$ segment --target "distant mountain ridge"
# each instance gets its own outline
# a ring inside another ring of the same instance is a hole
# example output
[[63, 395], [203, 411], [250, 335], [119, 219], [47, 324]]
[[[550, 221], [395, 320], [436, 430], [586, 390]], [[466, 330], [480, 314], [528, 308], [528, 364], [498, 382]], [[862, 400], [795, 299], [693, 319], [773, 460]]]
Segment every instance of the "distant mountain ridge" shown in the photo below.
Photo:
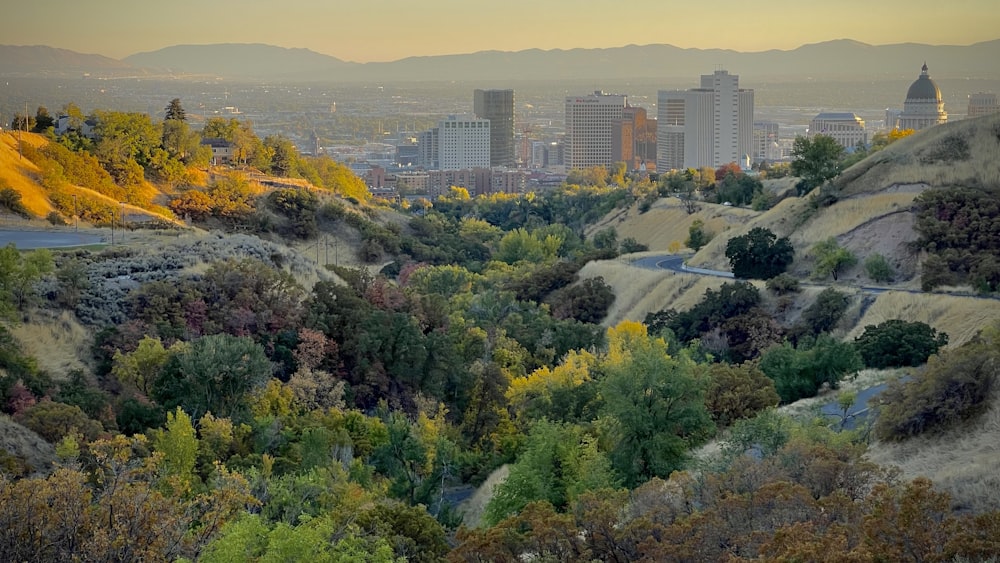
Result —
[[54, 48], [0, 46], [0, 74], [31, 72], [107, 72], [181, 76], [190, 75], [237, 79], [356, 82], [369, 81], [517, 80], [629, 79], [698, 76], [720, 66], [738, 74], [766, 77], [827, 78], [866, 77], [915, 77], [925, 61], [935, 77], [996, 77], [1000, 39], [966, 46], [939, 46], [909, 43], [875, 46], [847, 39], [804, 45], [795, 49], [747, 52], [719, 49], [687, 49], [665, 44], [594, 49], [494, 51], [434, 56], [416, 56], [390, 62], [354, 63], [306, 49], [293, 49], [261, 44], [239, 44], [179, 45], [129, 56], [120, 61], [97, 55], [84, 55]]

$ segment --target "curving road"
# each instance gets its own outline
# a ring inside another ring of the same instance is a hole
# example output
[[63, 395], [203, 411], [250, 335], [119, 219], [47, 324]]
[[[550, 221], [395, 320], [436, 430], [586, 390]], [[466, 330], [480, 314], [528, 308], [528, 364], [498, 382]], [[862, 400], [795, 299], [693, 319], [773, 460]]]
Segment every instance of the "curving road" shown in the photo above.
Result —
[[71, 232], [31, 231], [12, 231], [0, 230], [0, 247], [12, 244], [19, 249], [60, 248], [91, 245], [103, 242], [103, 237], [99, 235]]

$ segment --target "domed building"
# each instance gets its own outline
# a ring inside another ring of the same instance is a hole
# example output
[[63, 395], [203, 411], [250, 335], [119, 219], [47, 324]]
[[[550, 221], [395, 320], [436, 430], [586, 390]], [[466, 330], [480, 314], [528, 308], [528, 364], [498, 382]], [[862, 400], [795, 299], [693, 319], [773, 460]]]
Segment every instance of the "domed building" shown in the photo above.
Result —
[[947, 122], [947, 113], [945, 112], [941, 92], [937, 85], [928, 74], [928, 69], [926, 62], [922, 67], [921, 73], [917, 80], [913, 82], [909, 88], [904, 104], [904, 108], [900, 116], [899, 128], [918, 130], [935, 125]]

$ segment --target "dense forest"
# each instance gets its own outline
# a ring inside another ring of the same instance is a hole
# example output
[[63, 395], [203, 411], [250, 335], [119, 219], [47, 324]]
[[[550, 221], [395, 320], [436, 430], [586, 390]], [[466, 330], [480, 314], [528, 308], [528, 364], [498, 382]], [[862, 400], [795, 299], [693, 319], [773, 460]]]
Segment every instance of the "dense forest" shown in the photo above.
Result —
[[[854, 341], [836, 331], [849, 297], [834, 289], [824, 290], [796, 317], [785, 314], [789, 298], [802, 290], [783, 270], [792, 258], [786, 240], [764, 231], [731, 240], [734, 260], [767, 284], [734, 281], [710, 290], [688, 310], [667, 309], [609, 327], [601, 324], [616, 296], [602, 278], [579, 279], [584, 264], [642, 248], [609, 228], [585, 237], [586, 227], [616, 208], [647, 204], [662, 195], [694, 192], [767, 207], [758, 180], [740, 178], [735, 170], [693, 171], [653, 179], [628, 177], [621, 169], [577, 171], [565, 185], [546, 194], [470, 198], [465, 190], [410, 206], [373, 201], [344, 167], [326, 159], [301, 158], [283, 139], [258, 140], [244, 123], [211, 120], [199, 135], [185, 129], [182, 109], [171, 105], [162, 124], [109, 112], [97, 114], [97, 141], [69, 134], [30, 154], [57, 209], [101, 222], [104, 207], [66, 199], [75, 185], [150, 208], [161, 204], [141, 194], [148, 179], [176, 188], [162, 207], [221, 234], [172, 244], [55, 251], [0, 248], [0, 402], [9, 439], [0, 450], [0, 553], [10, 561], [523, 561], [944, 561], [985, 558], [1000, 552], [1000, 512], [960, 511], [927, 480], [908, 481], [864, 458], [870, 440], [903, 441], [980, 416], [990, 402], [1000, 360], [1000, 325], [984, 331], [968, 345], [944, 350], [949, 338], [926, 325], [895, 320], [867, 327]], [[776, 408], [836, 387], [860, 369], [923, 366], [885, 391], [892, 399], [877, 418], [852, 430], [839, 421], [790, 417]], [[68, 312], [93, 335], [84, 369], [49, 374], [12, 337], [12, 324]], [[202, 187], [194, 179], [205, 157], [191, 137], [239, 139], [247, 148], [242, 160], [274, 175], [308, 179], [310, 186], [262, 189], [237, 172], [217, 175]], [[280, 240], [308, 240], [334, 228], [357, 232], [359, 267], [331, 266], [327, 276], [307, 287], [295, 276], [305, 268]], [[477, 520], [464, 519], [458, 502], [499, 470], [504, 473]], [[44, 439], [31, 457], [11, 444], [16, 434]], [[127, 151], [125, 139], [140, 130], [148, 144]], [[404, 221], [384, 221], [390, 210]]]

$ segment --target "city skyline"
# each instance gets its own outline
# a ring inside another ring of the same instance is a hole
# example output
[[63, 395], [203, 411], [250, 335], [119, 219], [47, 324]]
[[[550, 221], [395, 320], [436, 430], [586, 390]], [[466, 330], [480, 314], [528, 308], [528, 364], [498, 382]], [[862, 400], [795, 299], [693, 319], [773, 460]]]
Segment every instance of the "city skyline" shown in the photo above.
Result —
[[[845, 38], [875, 45], [911, 42], [938, 45], [967, 45], [1000, 38], [1000, 13], [992, 0], [966, 0], [947, 10], [931, 0], [886, 0], [876, 3], [853, 0], [821, 4], [774, 0], [746, 9], [736, 0], [723, 0], [712, 4], [635, 0], [619, 13], [623, 25], [609, 25], [607, 11], [586, 9], [585, 4], [560, 0], [544, 3], [513, 0], [503, 3], [476, 3], [453, 0], [428, 0], [417, 10], [399, 0], [373, 0], [368, 2], [332, 3], [321, 0], [288, 0], [278, 5], [262, 0], [217, 0], [211, 3], [179, 0], [150, 12], [148, 5], [128, 0], [105, 0], [95, 3], [38, 0], [18, 4], [2, 42], [9, 45], [41, 45], [118, 58], [180, 44], [260, 43], [289, 48], [303, 48], [353, 62], [393, 61], [409, 57], [468, 53], [491, 50], [506, 51], [618, 47], [631, 44], [670, 44], [681, 48], [728, 49], [747, 52], [794, 49], [801, 45]], [[710, 32], [725, 22], [731, 22], [737, 33]], [[447, 34], [426, 33], [443, 25]], [[638, 18], [644, 25], [628, 24]]]

